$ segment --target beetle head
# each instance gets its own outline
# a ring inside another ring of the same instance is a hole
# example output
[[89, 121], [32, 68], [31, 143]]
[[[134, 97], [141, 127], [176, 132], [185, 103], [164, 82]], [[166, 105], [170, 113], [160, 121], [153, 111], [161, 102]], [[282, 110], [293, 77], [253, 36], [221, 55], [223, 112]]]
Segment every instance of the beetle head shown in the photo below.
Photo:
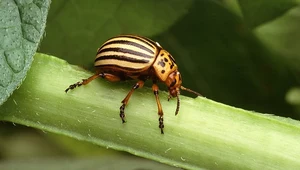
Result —
[[179, 96], [180, 92], [180, 89], [182, 82], [181, 76], [179, 71], [178, 73], [177, 69], [176, 71], [170, 73], [167, 78], [165, 82], [168, 87], [169, 93], [168, 101], [169, 100], [171, 99], [169, 98], [176, 97], [177, 99], [177, 105], [175, 113], [175, 115], [177, 115], [179, 110], [180, 104]]
[[178, 73], [177, 69], [176, 71], [175, 71], [171, 73], [170, 73], [165, 82], [168, 87], [169, 93], [169, 98], [178, 96], [180, 93], [180, 89], [182, 82], [181, 76], [179, 71]]
[[172, 97], [176, 97], [177, 99], [177, 105], [175, 113], [175, 115], [177, 115], [179, 110], [180, 104], [179, 96], [180, 92], [180, 89], [183, 90], [190, 92], [198, 96], [202, 96], [201, 94], [194, 91], [190, 89], [186, 88], [181, 85], [182, 83], [182, 79], [179, 71], [177, 70], [173, 72], [169, 74], [169, 75], [165, 82], [168, 87], [169, 92], [169, 96], [168, 99], [169, 101]]

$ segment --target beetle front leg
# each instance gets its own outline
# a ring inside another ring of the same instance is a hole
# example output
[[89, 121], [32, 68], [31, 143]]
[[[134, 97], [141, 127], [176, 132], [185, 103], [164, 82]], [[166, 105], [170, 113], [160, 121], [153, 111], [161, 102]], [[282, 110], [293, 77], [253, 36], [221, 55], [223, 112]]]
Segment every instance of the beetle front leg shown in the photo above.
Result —
[[131, 96], [135, 89], [136, 90], [138, 88], [139, 88], [143, 87], [144, 83], [145, 82], [141, 80], [137, 82], [132, 88], [127, 95], [122, 101], [121, 103], [123, 103], [120, 108], [120, 116], [122, 120], [122, 123], [125, 123], [125, 112], [124, 114], [125, 107], [128, 103], [129, 100]]
[[163, 112], [162, 107], [160, 102], [158, 93], [159, 93], [158, 91], [159, 89], [157, 85], [156, 86], [155, 81], [152, 86], [152, 89], [154, 93], [156, 100], [157, 105], [158, 107], [159, 123], [159, 127], [161, 130], [161, 134], [164, 134], [163, 128], [164, 128], [163, 116]]

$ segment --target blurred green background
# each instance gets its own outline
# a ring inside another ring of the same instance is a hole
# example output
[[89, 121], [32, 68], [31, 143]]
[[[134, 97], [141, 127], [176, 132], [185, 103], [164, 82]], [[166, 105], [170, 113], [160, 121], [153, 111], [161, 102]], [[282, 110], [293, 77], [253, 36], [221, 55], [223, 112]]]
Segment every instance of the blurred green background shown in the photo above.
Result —
[[[87, 1], [81, 0], [54, 0], [51, 4], [47, 22], [46, 32], [38, 51], [65, 59], [71, 64], [78, 65], [93, 72], [93, 62], [97, 48], [107, 39], [116, 35], [126, 33], [146, 36], [156, 41], [173, 55], [176, 60], [183, 79], [183, 85], [201, 93], [204, 97], [226, 104], [248, 110], [264, 113], [274, 114], [300, 120], [300, 111], [299, 107], [300, 99], [299, 85], [300, 79], [300, 11], [299, 0], [263, 0], [259, 1], [239, 0], [158, 0], [147, 1], [129, 0], [91, 0]], [[93, 149], [99, 147], [91, 146], [61, 137], [5, 122], [0, 122], [0, 160], [6, 160], [17, 158], [48, 156], [83, 156], [93, 150], [95, 155], [113, 153], [104, 149]]]

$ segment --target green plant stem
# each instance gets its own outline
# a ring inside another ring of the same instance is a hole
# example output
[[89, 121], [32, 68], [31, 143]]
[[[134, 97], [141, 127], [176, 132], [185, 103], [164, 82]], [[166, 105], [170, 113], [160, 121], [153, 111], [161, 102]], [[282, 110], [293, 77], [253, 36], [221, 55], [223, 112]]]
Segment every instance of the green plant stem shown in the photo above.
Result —
[[150, 88], [145, 87], [135, 91], [125, 111], [127, 123], [122, 124], [119, 115], [120, 103], [135, 82], [126, 82], [112, 83], [100, 79], [66, 93], [63, 91], [70, 85], [93, 74], [69, 64], [61, 59], [41, 54], [37, 54], [25, 81], [19, 89], [15, 91], [6, 103], [0, 107], [0, 120], [9, 121], [51, 132], [66, 135], [81, 140], [88, 141], [105, 147], [129, 152], [133, 154], [183, 168], [194, 169], [300, 169], [300, 122], [289, 119], [242, 110], [212, 101], [203, 97], [199, 97], [195, 99], [181, 96], [181, 106], [178, 116], [174, 115], [176, 107], [176, 100], [167, 101], [167, 93], [160, 91], [160, 97], [164, 112], [165, 128], [165, 135], [159, 134], [157, 108], [153, 93]]

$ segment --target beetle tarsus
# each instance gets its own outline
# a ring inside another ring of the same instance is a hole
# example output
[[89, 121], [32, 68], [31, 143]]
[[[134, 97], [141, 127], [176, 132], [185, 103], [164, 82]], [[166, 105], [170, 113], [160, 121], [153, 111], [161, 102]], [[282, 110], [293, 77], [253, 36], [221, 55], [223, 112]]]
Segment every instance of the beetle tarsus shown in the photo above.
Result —
[[127, 122], [125, 120], [125, 113], [124, 112], [125, 108], [125, 104], [122, 104], [121, 108], [120, 106], [120, 118], [122, 119], [122, 123], [123, 123]]
[[161, 115], [159, 118], [159, 127], [161, 130], [161, 134], [164, 134], [163, 128], [164, 128], [163, 118]]
[[[71, 85], [65, 90], [66, 94], [68, 91], [73, 89], [82, 85], [82, 82], [78, 82], [76, 83]], [[84, 81], [84, 80], [83, 79], [83, 81]]]

